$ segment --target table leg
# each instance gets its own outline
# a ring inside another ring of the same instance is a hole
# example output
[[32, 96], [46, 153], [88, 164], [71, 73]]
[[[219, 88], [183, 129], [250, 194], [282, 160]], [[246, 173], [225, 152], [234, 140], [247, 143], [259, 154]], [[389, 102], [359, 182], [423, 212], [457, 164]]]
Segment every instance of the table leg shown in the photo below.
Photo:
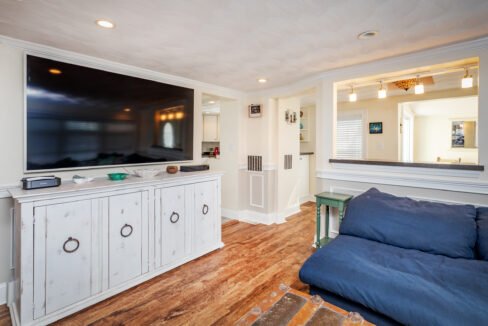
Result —
[[320, 236], [321, 212], [321, 204], [317, 202], [316, 207], [316, 247], [317, 249], [320, 248]]
[[329, 239], [329, 209], [330, 209], [328, 205], [326, 205], [325, 208], [325, 221], [326, 225], [325, 232], [325, 238], [328, 239]]
[[344, 206], [342, 205], [340, 205], [338, 209], [339, 211], [339, 227], [341, 223], [342, 222], [344, 210]]

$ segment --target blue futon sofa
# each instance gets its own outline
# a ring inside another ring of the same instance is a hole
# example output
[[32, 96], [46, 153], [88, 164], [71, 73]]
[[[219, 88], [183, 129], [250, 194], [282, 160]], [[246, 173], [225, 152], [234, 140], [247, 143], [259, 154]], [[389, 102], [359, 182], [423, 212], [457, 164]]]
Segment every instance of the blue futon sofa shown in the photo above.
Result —
[[316, 251], [304, 264], [300, 271], [300, 280], [310, 285], [310, 294], [318, 294], [326, 300], [346, 310], [359, 312], [368, 320], [379, 325], [488, 325], [488, 208], [476, 208], [471, 205], [451, 205], [396, 197], [373, 188], [350, 201], [338, 236], [326, 246]]

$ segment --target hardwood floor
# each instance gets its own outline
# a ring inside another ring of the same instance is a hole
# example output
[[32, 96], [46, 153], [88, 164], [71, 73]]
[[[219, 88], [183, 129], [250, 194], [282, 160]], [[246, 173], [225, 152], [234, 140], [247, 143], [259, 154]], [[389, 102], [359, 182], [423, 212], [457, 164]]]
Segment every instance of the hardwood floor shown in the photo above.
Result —
[[[285, 283], [296, 289], [305, 290], [305, 285], [298, 280], [298, 272], [305, 259], [313, 253], [313, 247], [315, 206], [312, 202], [302, 205], [302, 212], [289, 218], [287, 223], [269, 226], [255, 225], [234, 221], [223, 224], [223, 239], [225, 247], [164, 274], [57, 322], [56, 325], [225, 325], [231, 325], [279, 286], [280, 283]], [[0, 310], [0, 325], [8, 324], [9, 320], [2, 320], [2, 310]]]

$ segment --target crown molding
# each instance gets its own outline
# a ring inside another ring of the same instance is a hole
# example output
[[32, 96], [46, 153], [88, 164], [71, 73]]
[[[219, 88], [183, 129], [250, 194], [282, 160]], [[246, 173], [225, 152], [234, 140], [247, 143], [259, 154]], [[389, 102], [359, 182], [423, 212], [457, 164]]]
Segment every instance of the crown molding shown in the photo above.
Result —
[[245, 92], [238, 90], [216, 85], [195, 80], [135, 66], [96, 57], [32, 42], [22, 40], [0, 35], [0, 43], [21, 49], [30, 54], [74, 64], [83, 65], [98, 69], [156, 81], [170, 84], [178, 86], [196, 89], [216, 95], [234, 98], [240, 98], [245, 96]]

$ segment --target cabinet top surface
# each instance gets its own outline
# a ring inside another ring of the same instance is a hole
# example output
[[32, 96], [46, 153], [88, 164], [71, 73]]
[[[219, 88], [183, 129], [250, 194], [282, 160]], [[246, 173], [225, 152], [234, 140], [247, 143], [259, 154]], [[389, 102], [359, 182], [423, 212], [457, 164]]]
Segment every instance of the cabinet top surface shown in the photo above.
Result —
[[56, 187], [28, 190], [24, 190], [19, 187], [8, 190], [13, 199], [35, 199], [36, 197], [53, 195], [54, 196], [76, 193], [82, 193], [92, 191], [98, 191], [126, 189], [133, 187], [156, 186], [174, 182], [184, 182], [207, 177], [221, 177], [224, 173], [220, 171], [201, 171], [197, 172], [179, 172], [175, 174], [169, 174], [165, 172], [151, 178], [141, 178], [130, 174], [125, 180], [119, 181], [112, 181], [107, 178], [98, 178], [90, 182], [83, 184], [77, 184], [71, 181], [64, 181], [62, 185]]

